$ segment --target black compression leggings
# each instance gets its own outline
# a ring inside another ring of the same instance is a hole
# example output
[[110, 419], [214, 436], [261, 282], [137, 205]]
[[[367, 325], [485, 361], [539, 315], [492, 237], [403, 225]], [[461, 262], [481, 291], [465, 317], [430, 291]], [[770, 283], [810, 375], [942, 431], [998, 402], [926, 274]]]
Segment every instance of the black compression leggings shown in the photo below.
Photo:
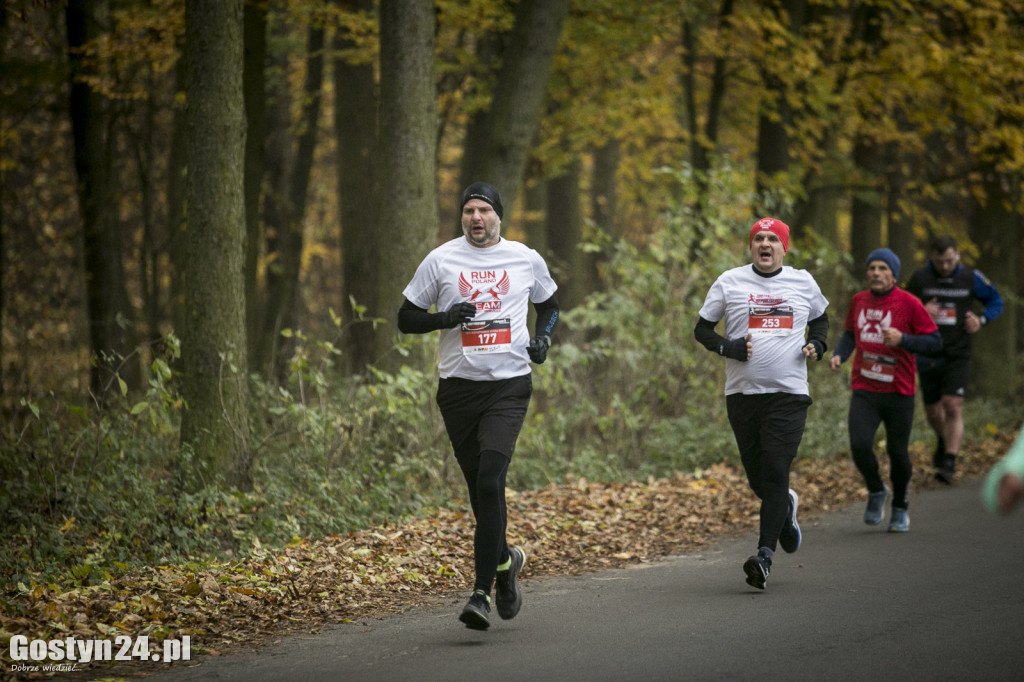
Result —
[[790, 514], [789, 481], [791, 465], [797, 454], [804, 430], [807, 411], [812, 402], [809, 396], [783, 393], [764, 394], [731, 394], [726, 397], [727, 414], [735, 436], [742, 462], [750, 487], [761, 501], [758, 546], [775, 550], [780, 532]]
[[471, 506], [477, 523], [474, 536], [475, 590], [483, 590], [489, 594], [499, 564], [508, 559], [508, 549], [506, 541], [507, 514], [505, 496], [505, 481], [510, 459], [495, 451], [484, 450], [475, 461], [460, 462], [467, 485]]
[[849, 412], [849, 432], [851, 453], [856, 466], [864, 478], [869, 492], [880, 492], [884, 487], [879, 471], [879, 463], [874, 451], [874, 441], [879, 425], [885, 423], [886, 447], [890, 462], [890, 477], [893, 489], [892, 508], [908, 508], [908, 491], [912, 473], [912, 467], [908, 452], [914, 409], [914, 395], [903, 395], [895, 393], [879, 393], [857, 389], [852, 395]]

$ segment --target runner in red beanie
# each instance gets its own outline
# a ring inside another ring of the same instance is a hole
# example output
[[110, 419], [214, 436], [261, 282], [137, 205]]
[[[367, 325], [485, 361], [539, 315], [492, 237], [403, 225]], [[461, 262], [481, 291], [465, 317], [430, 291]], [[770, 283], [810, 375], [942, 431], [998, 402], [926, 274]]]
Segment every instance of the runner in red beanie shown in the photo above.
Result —
[[748, 243], [752, 243], [756, 234], [762, 231], [769, 231], [775, 234], [779, 238], [782, 243], [784, 253], [788, 253], [788, 249], [790, 229], [788, 225], [777, 219], [766, 217], [759, 220], [752, 226]]

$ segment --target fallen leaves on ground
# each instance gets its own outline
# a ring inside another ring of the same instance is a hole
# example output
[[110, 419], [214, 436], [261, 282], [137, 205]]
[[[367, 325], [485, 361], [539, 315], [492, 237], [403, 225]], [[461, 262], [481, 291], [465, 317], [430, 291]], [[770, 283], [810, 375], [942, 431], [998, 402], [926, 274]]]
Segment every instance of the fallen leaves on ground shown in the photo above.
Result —
[[[65, 591], [43, 586], [36, 587], [0, 614], [0, 641], [3, 645], [1, 679], [11, 679], [9, 638], [20, 633], [30, 639], [110, 639], [148, 635], [152, 653], [162, 653], [161, 641], [190, 635], [192, 659], [257, 647], [290, 632], [316, 632], [324, 625], [379, 618], [418, 606], [459, 602], [472, 587], [472, 520], [469, 511], [442, 509], [428, 515], [353, 533], [297, 542], [281, 550], [262, 552], [240, 561], [162, 566], [120, 576], [103, 583]], [[528, 492], [508, 491], [509, 541], [524, 547], [530, 559], [522, 576], [527, 579], [605, 570], [700, 550], [716, 539], [756, 530], [759, 505], [740, 469], [722, 464], [695, 473], [632, 483], [604, 483], [578, 479]], [[848, 459], [799, 461], [792, 472], [791, 486], [799, 492], [801, 519], [866, 499], [861, 477]], [[958, 465], [958, 480], [982, 476], [1008, 448], [1009, 436], [1002, 435], [971, 447]], [[931, 477], [930, 453], [914, 446], [915, 472], [910, 494], [939, 486]], [[151, 673], [167, 664], [135, 661], [129, 674]], [[108, 664], [78, 664], [80, 670], [111, 672]], [[44, 674], [22, 672], [18, 680]], [[757, 542], [751, 533], [751, 550]]]

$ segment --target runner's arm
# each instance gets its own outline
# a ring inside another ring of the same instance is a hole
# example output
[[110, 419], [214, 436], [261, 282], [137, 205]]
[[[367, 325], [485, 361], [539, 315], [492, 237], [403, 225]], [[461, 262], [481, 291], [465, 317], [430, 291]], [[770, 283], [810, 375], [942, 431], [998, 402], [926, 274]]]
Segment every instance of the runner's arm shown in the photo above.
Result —
[[558, 321], [559, 315], [559, 307], [555, 296], [551, 296], [550, 298], [534, 305], [536, 313], [535, 336], [545, 336], [550, 337], [553, 333]]
[[848, 358], [855, 348], [855, 338], [852, 332], [846, 329], [840, 338], [832, 357], [839, 357], [841, 362], [845, 362]]
[[401, 332], [407, 334], [422, 334], [441, 329], [450, 328], [471, 318], [475, 313], [475, 306], [466, 302], [456, 304], [446, 312], [430, 313], [425, 309], [418, 307], [405, 299], [398, 312], [398, 327]]
[[827, 350], [827, 337], [829, 326], [827, 314], [822, 315], [808, 322], [808, 331], [807, 342], [815, 345], [818, 361], [822, 358]]
[[913, 353], [922, 353], [927, 354], [934, 353], [942, 349], [943, 343], [939, 330], [936, 330], [928, 334], [917, 335], [903, 334], [900, 346], [906, 350]]
[[716, 323], [699, 316], [694, 331], [695, 339], [709, 350], [725, 357], [742, 361], [746, 361], [748, 356], [747, 351], [747, 338], [740, 338], [729, 340], [715, 332]]
[[975, 270], [974, 275], [974, 296], [986, 306], [979, 317], [983, 326], [991, 322], [1003, 312], [1004, 304], [1001, 295], [986, 277]]

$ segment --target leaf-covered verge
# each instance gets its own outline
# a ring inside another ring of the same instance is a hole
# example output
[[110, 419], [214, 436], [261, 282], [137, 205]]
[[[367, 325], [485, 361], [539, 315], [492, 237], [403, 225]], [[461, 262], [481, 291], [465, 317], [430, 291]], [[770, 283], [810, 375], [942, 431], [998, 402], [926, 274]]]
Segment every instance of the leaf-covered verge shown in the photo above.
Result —
[[[419, 606], [457, 603], [472, 583], [472, 521], [465, 510], [443, 508], [412, 518], [342, 535], [298, 541], [280, 550], [259, 550], [243, 560], [159, 565], [72, 590], [40, 585], [3, 601], [0, 622], [3, 668], [0, 679], [32, 679], [33, 673], [11, 673], [9, 647], [10, 637], [112, 639], [119, 635], [148, 635], [156, 652], [162, 639], [191, 636], [192, 660], [259, 647], [290, 633], [318, 633], [325, 625], [381, 618]], [[758, 505], [739, 469], [720, 463], [694, 473], [638, 482], [600, 483], [577, 478], [528, 492], [508, 491], [510, 541], [524, 546], [530, 558], [523, 575], [527, 581], [621, 567], [699, 550], [715, 540], [756, 528]], [[799, 460], [790, 485], [800, 492], [802, 520], [864, 499], [863, 483], [848, 458]], [[957, 481], [982, 476], [1006, 450], [1013, 434], [1005, 432], [971, 445], [964, 453]], [[147, 662], [114, 668], [109, 664], [78, 664], [87, 676], [149, 674], [169, 664]], [[923, 444], [912, 446], [915, 471], [911, 494], [936, 487]], [[460, 627], [453, 614], [451, 628]]]

